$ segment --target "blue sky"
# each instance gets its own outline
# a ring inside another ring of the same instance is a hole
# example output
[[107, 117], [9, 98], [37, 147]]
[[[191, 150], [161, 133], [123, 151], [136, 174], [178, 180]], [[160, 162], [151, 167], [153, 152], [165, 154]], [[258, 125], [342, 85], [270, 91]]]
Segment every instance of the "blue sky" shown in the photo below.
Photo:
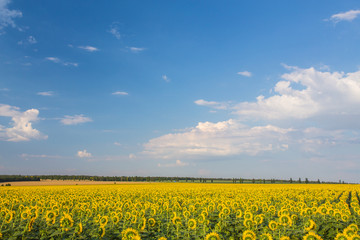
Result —
[[359, 182], [360, 158], [360, 69], [359, 48], [360, 32], [360, 7], [358, 1], [222, 1], [106, 1], [50, 1], [0, 0], [0, 174], [68, 174], [217, 177], [280, 178], [302, 178]]

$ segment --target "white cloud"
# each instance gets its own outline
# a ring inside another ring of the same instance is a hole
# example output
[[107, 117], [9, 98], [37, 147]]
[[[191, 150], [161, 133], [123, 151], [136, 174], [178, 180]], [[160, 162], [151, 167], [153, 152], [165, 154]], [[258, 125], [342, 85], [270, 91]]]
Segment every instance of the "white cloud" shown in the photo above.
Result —
[[360, 103], [360, 71], [352, 73], [334, 72], [324, 72], [318, 71], [313, 68], [304, 69], [294, 68], [291, 73], [283, 74], [282, 80], [277, 83], [274, 89], [275, 95], [268, 97], [258, 96], [256, 102], [242, 102], [233, 107], [236, 113], [243, 119], [265, 119], [270, 120], [293, 119], [307, 119], [311, 117], [338, 116], [346, 117], [360, 115], [360, 108], [358, 107]]
[[122, 146], [122, 144], [118, 142], [114, 142], [114, 145], [118, 146]]
[[88, 158], [92, 157], [92, 154], [86, 151], [88, 150], [84, 149], [82, 152], [81, 150], [77, 152], [77, 156], [81, 158]]
[[119, 31], [119, 24], [117, 22], [113, 22], [110, 27], [110, 30], [108, 32], [115, 36], [118, 39], [122, 38], [121, 37], [121, 35]]
[[129, 153], [129, 159], [136, 159], [136, 155], [131, 153], [130, 155]]
[[30, 109], [24, 112], [20, 112], [19, 108], [4, 104], [0, 104], [0, 116], [5, 117], [11, 117], [12, 121], [11, 126], [7, 128], [1, 125], [0, 126], [0, 139], [16, 142], [23, 141], [28, 141], [32, 139], [45, 139], [48, 137], [42, 134], [36, 129], [32, 128], [32, 123], [39, 120], [38, 116], [39, 112], [37, 109]]
[[335, 14], [331, 16], [329, 20], [330, 20], [336, 23], [342, 21], [351, 21], [358, 17], [359, 13], [360, 15], [360, 10], [348, 10], [350, 11]]
[[237, 74], [247, 77], [251, 77], [252, 75], [252, 73], [248, 71], [241, 71], [243, 72], [238, 72]]
[[246, 126], [238, 121], [231, 119], [230, 120], [216, 123], [206, 122], [199, 122], [196, 127], [181, 133], [173, 133], [165, 135], [152, 139], [144, 145], [145, 150], [144, 153], [148, 155], [165, 159], [171, 159], [177, 157], [193, 157], [226, 156], [242, 154], [252, 155], [256, 155], [262, 152], [271, 152], [284, 150], [283, 144], [286, 144], [289, 133], [295, 130], [291, 129], [285, 129], [270, 125], [253, 127]]
[[166, 82], [170, 82], [171, 81], [170, 77], [169, 79], [167, 75], [162, 75], [162, 79]]
[[87, 117], [86, 117], [82, 114], [78, 115], [70, 116], [69, 115], [63, 116], [65, 117], [60, 120], [64, 125], [76, 125], [82, 123], [91, 122], [92, 120], [91, 118]]
[[163, 164], [158, 163], [158, 167], [182, 167], [187, 166], [190, 164], [186, 162], [182, 162], [181, 160], [176, 160], [175, 163], [171, 163]]
[[46, 57], [45, 59], [49, 61], [51, 61], [55, 63], [60, 63], [61, 61], [59, 58], [55, 57]]
[[194, 103], [201, 106], [205, 106], [217, 109], [223, 110], [227, 109], [227, 105], [224, 103], [212, 101], [208, 101], [201, 99], [197, 100]]
[[360, 107], [360, 71], [349, 73], [320, 71], [313, 68], [303, 69], [296, 67], [285, 66], [290, 72], [282, 75], [280, 80], [276, 83], [273, 93], [267, 97], [260, 95], [254, 101], [226, 104], [212, 101], [198, 100], [194, 104], [213, 108], [230, 110], [236, 119], [218, 122], [199, 122], [196, 127], [185, 129], [177, 133], [171, 133], [149, 140], [144, 146], [144, 154], [151, 157], [167, 159], [188, 158], [192, 159], [215, 156], [258, 155], [264, 153], [272, 154], [290, 150], [315, 155], [321, 154], [326, 156], [335, 147], [346, 146], [350, 147], [360, 141]]
[[44, 96], [53, 96], [54, 94], [54, 92], [52, 91], [47, 91], [43, 92], [38, 92], [37, 95]]
[[115, 91], [117, 92], [113, 92], [112, 95], [128, 95], [128, 93], [123, 91]]
[[64, 65], [65, 66], [71, 66], [78, 67], [78, 63], [69, 62], [65, 62], [56, 57], [46, 57], [45, 59], [52, 62]]
[[7, 89], [9, 88], [0, 88], [0, 91], [6, 91], [6, 92], [11, 90]]
[[129, 47], [130, 51], [136, 53], [140, 52], [145, 50], [145, 48], [133, 47]]
[[29, 36], [28, 39], [27, 39], [30, 44], [33, 44], [37, 43], [37, 39], [36, 41], [35, 37], [31, 36]]
[[89, 52], [92, 52], [99, 51], [99, 49], [95, 47], [91, 46], [79, 46], [78, 48], [85, 50]]
[[22, 17], [22, 12], [18, 10], [12, 10], [8, 9], [8, 4], [11, 3], [11, 0], [0, 0], [0, 34], [3, 29], [8, 26], [15, 27], [16, 27], [16, 25], [14, 21], [15, 18]]

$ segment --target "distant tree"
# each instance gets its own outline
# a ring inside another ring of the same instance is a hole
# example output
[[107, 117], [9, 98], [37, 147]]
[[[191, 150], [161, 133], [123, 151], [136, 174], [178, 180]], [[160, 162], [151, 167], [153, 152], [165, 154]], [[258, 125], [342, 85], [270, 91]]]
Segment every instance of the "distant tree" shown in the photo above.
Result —
[[291, 177], [290, 179], [290, 183], [293, 183], [293, 181]]
[[300, 184], [302, 182], [300, 177], [298, 181], [299, 181]]
[[309, 182], [308, 178], [305, 178], [305, 183], [308, 184]]

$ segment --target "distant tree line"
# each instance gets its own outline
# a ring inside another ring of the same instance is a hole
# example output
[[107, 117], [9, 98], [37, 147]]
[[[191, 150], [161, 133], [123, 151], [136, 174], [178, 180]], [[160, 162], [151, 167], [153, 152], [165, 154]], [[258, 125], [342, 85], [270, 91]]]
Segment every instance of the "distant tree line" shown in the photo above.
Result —
[[0, 182], [8, 182], [25, 181], [40, 181], [40, 177], [38, 176], [30, 176], [14, 175], [0, 175]]
[[80, 181], [84, 180], [97, 181], [129, 182], [182, 182], [215, 183], [219, 183], [250, 184], [248, 183], [257, 184], [286, 184], [284, 183], [293, 184], [297, 183], [314, 184], [345, 184], [345, 182], [340, 180], [337, 182], [328, 182], [320, 181], [320, 179], [314, 180], [310, 180], [306, 177], [304, 181], [300, 178], [297, 180], [293, 180], [291, 177], [289, 180], [275, 179], [262, 179], [228, 178], [206, 178], [184, 177], [174, 177], [146, 176], [148, 177], [140, 176], [101, 176], [79, 175], [36, 175], [32, 176], [12, 175], [0, 175], [0, 182], [28, 181], [40, 181], [40, 179], [59, 180], [76, 180]]

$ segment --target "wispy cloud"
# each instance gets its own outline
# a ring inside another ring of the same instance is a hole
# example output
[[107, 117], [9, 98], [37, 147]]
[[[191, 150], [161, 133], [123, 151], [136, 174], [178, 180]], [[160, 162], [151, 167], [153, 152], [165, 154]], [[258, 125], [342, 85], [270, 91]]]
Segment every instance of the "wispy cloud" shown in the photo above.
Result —
[[60, 59], [56, 57], [46, 57], [45, 60], [50, 61], [54, 63], [60, 64], [66, 66], [71, 66], [78, 67], [78, 63], [70, 62], [65, 62]]
[[44, 92], [38, 92], [37, 95], [44, 96], [53, 96], [55, 93], [52, 91], [46, 91]]
[[166, 82], [170, 82], [171, 81], [170, 77], [169, 79], [167, 75], [162, 75], [162, 79]]
[[60, 120], [62, 124], [67, 125], [75, 125], [83, 123], [90, 122], [92, 121], [92, 119], [88, 117], [86, 117], [82, 114], [78, 115], [71, 116], [67, 115], [66, 115]]
[[0, 88], [0, 91], [10, 91], [10, 89], [6, 88]]
[[78, 48], [82, 49], [86, 51], [91, 52], [99, 51], [99, 49], [95, 47], [91, 46], [79, 46]]
[[182, 167], [187, 166], [190, 164], [186, 162], [182, 162], [181, 160], [176, 160], [175, 163], [171, 163], [163, 164], [158, 163], [158, 167]]
[[81, 158], [88, 158], [92, 157], [92, 154], [86, 151], [88, 150], [85, 149], [83, 150], [81, 152], [81, 150], [77, 152], [77, 156]]
[[113, 92], [112, 95], [125, 95], [123, 96], [128, 95], [130, 95], [126, 92], [122, 91], [115, 91], [117, 92]]
[[12, 10], [8, 9], [8, 4], [11, 3], [11, 0], [0, 0], [0, 36], [2, 32], [2, 31], [5, 27], [10, 26], [15, 28], [16, 26], [16, 25], [14, 21], [15, 18], [22, 17], [22, 12], [18, 10]]
[[30, 109], [26, 111], [22, 112], [16, 107], [4, 104], [0, 104], [0, 116], [5, 117], [11, 117], [11, 123], [12, 127], [7, 128], [1, 125], [0, 126], [0, 139], [8, 141], [18, 142], [23, 141], [28, 141], [32, 139], [45, 139], [48, 137], [42, 134], [36, 129], [32, 128], [32, 123], [39, 120], [38, 116], [40, 112], [36, 109]]
[[243, 72], [239, 72], [236, 74], [241, 75], [247, 77], [251, 77], [252, 75], [252, 73], [248, 71], [241, 71]]
[[114, 22], [110, 25], [110, 29], [107, 31], [113, 35], [118, 39], [122, 38], [121, 37], [121, 35], [119, 31], [119, 24], [118, 22]]
[[341, 21], [351, 21], [358, 17], [359, 13], [360, 15], [360, 10], [348, 10], [350, 11], [338, 13], [331, 16], [329, 20], [334, 22], [337, 23]]
[[38, 41], [34, 38], [36, 37], [30, 36], [25, 40], [22, 40], [18, 42], [19, 45], [34, 44], [38, 43], [36, 42]]
[[141, 52], [145, 50], [145, 48], [133, 47], [127, 47], [129, 48], [131, 52], [136, 53]]
[[206, 106], [217, 109], [223, 110], [227, 109], [227, 104], [219, 102], [212, 101], [208, 101], [201, 99], [197, 100], [194, 103], [201, 106]]

